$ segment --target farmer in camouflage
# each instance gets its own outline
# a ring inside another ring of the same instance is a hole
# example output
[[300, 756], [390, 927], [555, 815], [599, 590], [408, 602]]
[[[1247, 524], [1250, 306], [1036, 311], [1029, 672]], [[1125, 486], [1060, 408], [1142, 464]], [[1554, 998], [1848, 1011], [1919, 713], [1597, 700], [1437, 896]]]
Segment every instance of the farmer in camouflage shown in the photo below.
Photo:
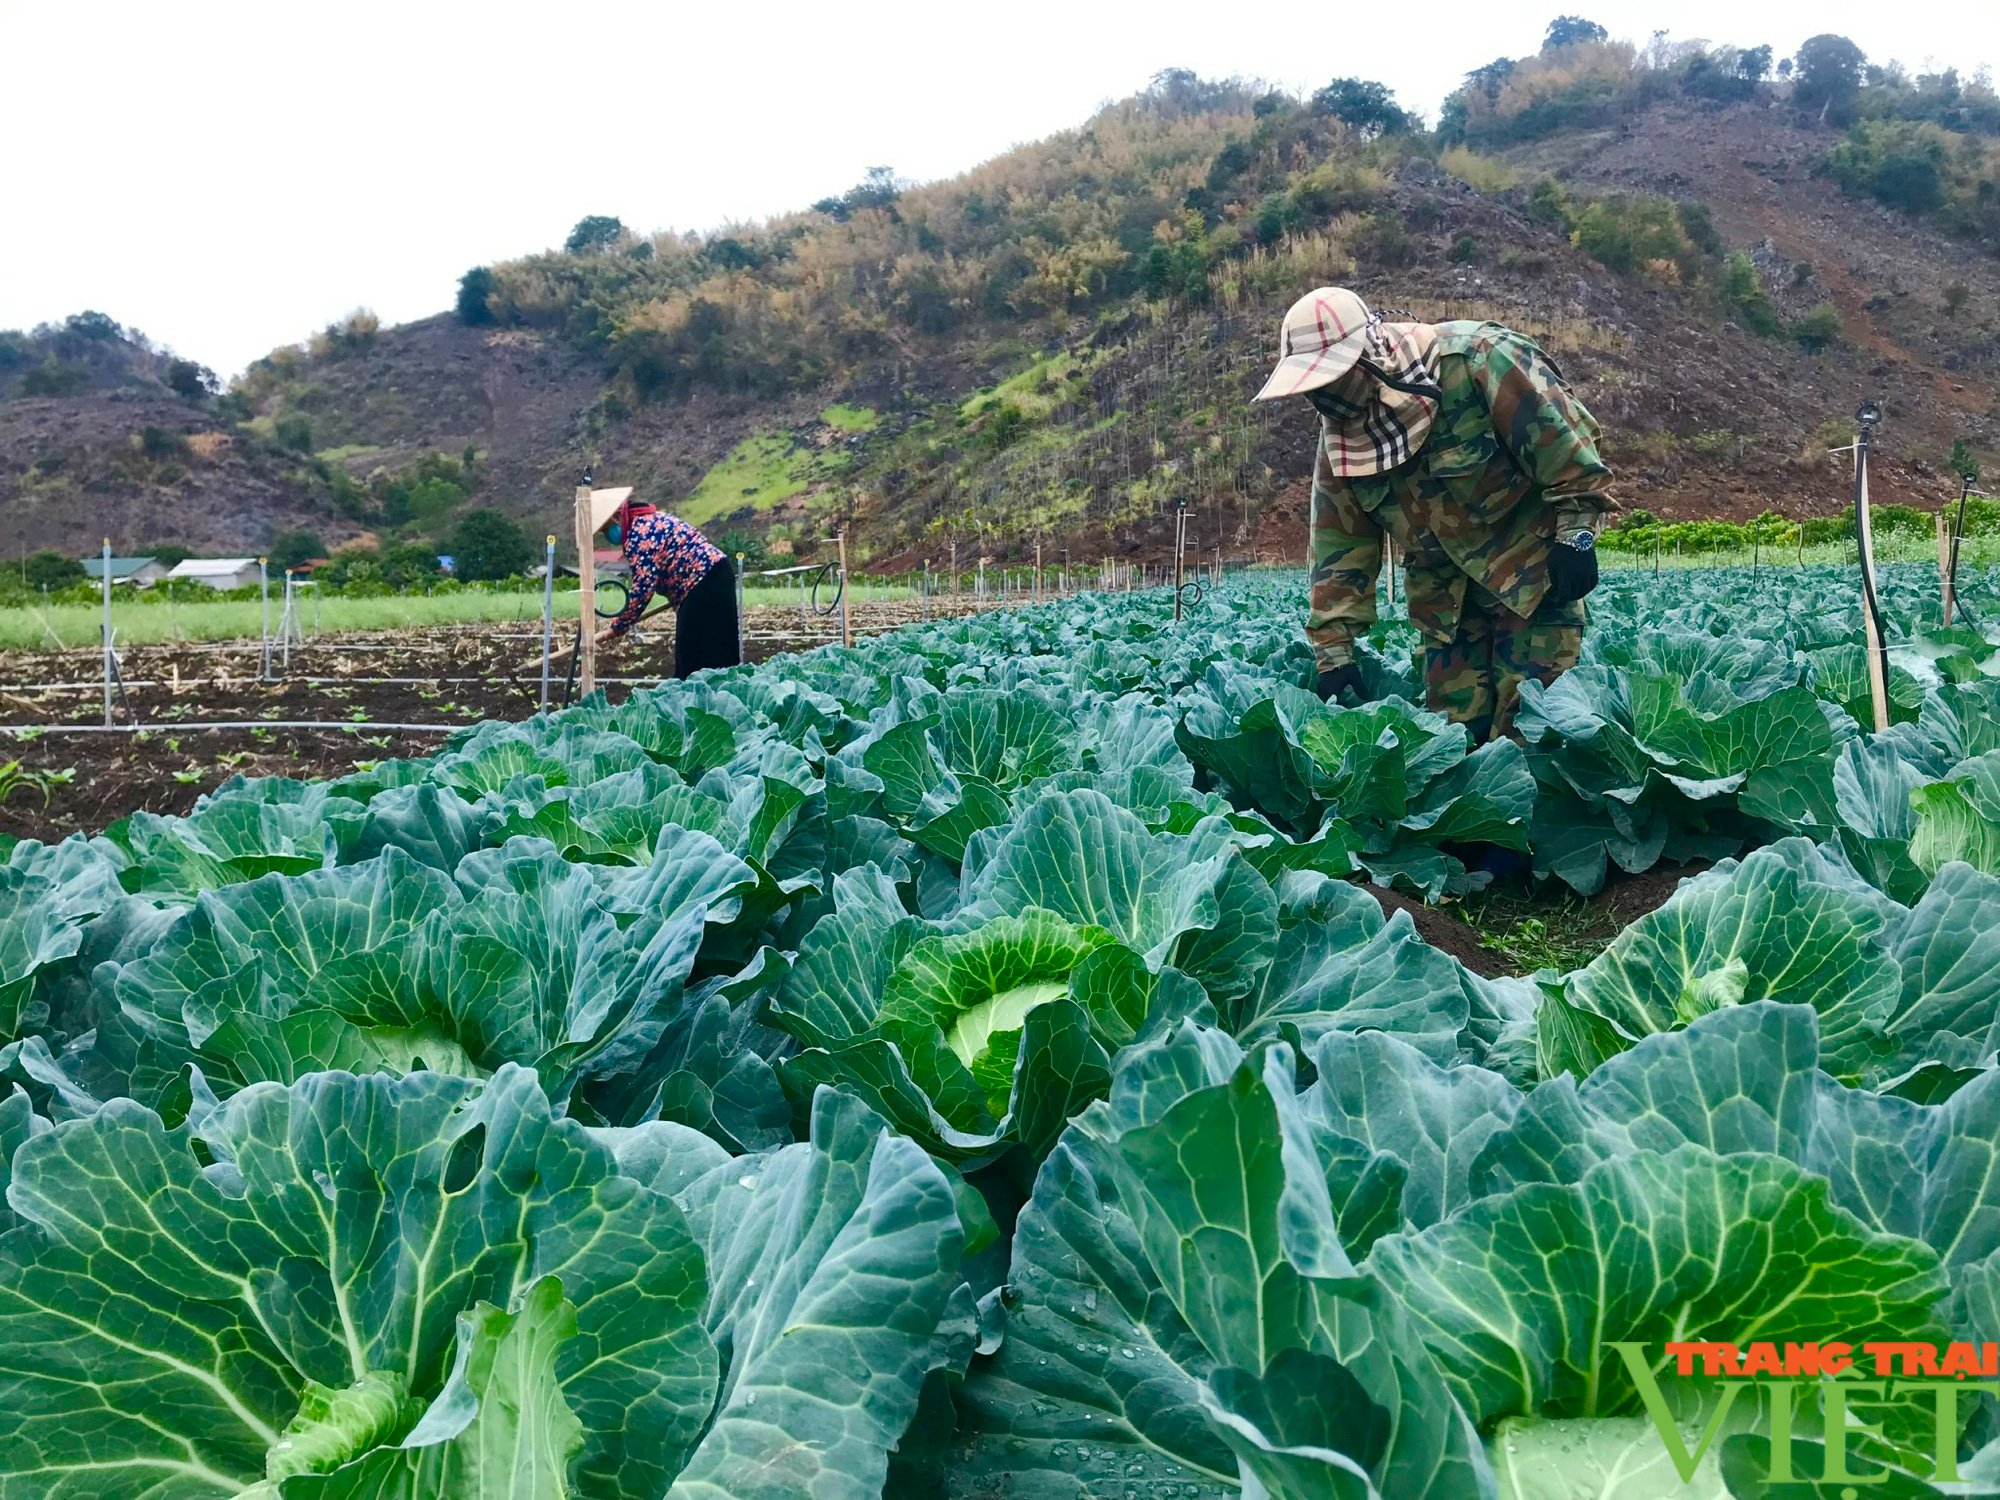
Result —
[[1587, 595], [1599, 577], [1594, 546], [1611, 476], [1597, 451], [1598, 427], [1544, 352], [1526, 337], [1493, 322], [1387, 322], [1347, 289], [1318, 288], [1291, 307], [1282, 325], [1280, 362], [1256, 400], [1303, 396], [1322, 416], [1309, 517], [1311, 576], [1306, 632], [1316, 655], [1320, 699], [1363, 690], [1353, 642], [1376, 622], [1376, 584], [1386, 533], [1403, 556], [1409, 614], [1424, 642], [1429, 707], [1467, 726], [1475, 742], [1510, 733], [1524, 678], [1550, 682], [1578, 661]]

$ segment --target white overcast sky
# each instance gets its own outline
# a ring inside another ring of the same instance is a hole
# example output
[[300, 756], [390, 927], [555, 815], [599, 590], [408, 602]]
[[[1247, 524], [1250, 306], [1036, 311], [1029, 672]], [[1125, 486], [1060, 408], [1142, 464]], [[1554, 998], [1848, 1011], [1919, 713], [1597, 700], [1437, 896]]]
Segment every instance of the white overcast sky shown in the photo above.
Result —
[[1538, 9], [1451, 0], [1381, 6], [1007, 0], [1001, 4], [731, 0], [685, 3], [258, 0], [256, 4], [0, 0], [0, 328], [25, 326], [94, 307], [227, 374], [360, 305], [398, 322], [445, 309], [465, 268], [556, 245], [583, 214], [614, 213], [635, 229], [704, 228], [796, 208], [850, 185], [877, 163], [919, 180], [944, 176], [1080, 119], [1169, 66], [1311, 88], [1342, 74], [1383, 79], [1405, 104], [1432, 114], [1463, 73], [1499, 55], [1532, 52], [1549, 17], [1573, 9], [1636, 41], [1656, 30], [1788, 53], [1813, 32], [1843, 32], [1875, 59], [2000, 64], [2000, 4], [1886, 5], [1876, 0], [1561, 0]]

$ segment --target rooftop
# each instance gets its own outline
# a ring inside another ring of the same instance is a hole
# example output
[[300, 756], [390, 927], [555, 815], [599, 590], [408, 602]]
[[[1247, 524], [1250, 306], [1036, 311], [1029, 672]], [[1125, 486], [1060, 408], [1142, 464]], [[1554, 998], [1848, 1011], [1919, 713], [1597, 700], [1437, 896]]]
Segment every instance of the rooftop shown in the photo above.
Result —
[[[155, 561], [152, 557], [114, 557], [109, 560], [108, 570], [110, 577], [114, 580], [131, 576]], [[93, 578], [104, 577], [106, 570], [105, 560], [101, 557], [85, 557], [81, 562], [86, 575]]]

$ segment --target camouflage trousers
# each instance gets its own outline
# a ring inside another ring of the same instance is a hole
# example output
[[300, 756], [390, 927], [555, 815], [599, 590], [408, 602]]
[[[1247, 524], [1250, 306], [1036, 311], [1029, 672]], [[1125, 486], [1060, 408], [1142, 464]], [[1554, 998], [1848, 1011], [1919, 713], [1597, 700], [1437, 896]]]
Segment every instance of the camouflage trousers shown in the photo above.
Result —
[[1425, 682], [1428, 707], [1453, 721], [1465, 724], [1474, 743], [1512, 734], [1523, 680], [1531, 677], [1547, 686], [1578, 662], [1585, 617], [1582, 602], [1542, 607], [1533, 618], [1522, 618], [1494, 605], [1483, 608], [1469, 596], [1458, 620], [1455, 638], [1448, 646], [1427, 645], [1425, 652]]

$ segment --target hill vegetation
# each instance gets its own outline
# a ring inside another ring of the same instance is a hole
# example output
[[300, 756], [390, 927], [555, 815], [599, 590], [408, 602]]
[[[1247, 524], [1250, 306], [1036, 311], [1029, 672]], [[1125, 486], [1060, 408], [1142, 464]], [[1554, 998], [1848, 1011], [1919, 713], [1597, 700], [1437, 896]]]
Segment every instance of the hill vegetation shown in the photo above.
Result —
[[[705, 233], [639, 233], [607, 214], [581, 220], [559, 249], [471, 269], [444, 317], [389, 330], [364, 310], [256, 363], [221, 396], [198, 366], [150, 354], [111, 372], [96, 314], [0, 341], [0, 502], [11, 513], [50, 477], [6, 430], [8, 407], [106, 401], [139, 387], [173, 397], [258, 453], [293, 498], [341, 530], [446, 544], [468, 507], [550, 514], [586, 463], [686, 503], [699, 520], [800, 549], [842, 524], [879, 557], [942, 543], [1147, 547], [1172, 497], [1199, 502], [1204, 543], [1283, 554], [1297, 540], [1307, 429], [1291, 413], [1248, 406], [1279, 311], [1310, 284], [1339, 280], [1422, 317], [1496, 316], [1545, 340], [1603, 421], [1636, 498], [1664, 515], [1825, 508], [1823, 434], [1862, 394], [1840, 350], [1867, 352], [1899, 428], [1899, 498], [1923, 500], [1954, 446], [1994, 451], [1994, 314], [2000, 307], [2000, 102], [1986, 73], [1871, 63], [1844, 37], [1817, 36], [1786, 60], [1767, 47], [1614, 39], [1586, 18], [1560, 16], [1535, 55], [1500, 59], [1470, 74], [1430, 129], [1378, 82], [1342, 77], [1304, 96], [1172, 69], [1082, 124], [938, 183], [908, 183], [886, 166], [800, 212]], [[172, 433], [121, 460], [132, 483], [171, 493]], [[1895, 266], [1887, 303], [1871, 306], [1874, 260]], [[1688, 170], [1706, 152], [1728, 171]]]

